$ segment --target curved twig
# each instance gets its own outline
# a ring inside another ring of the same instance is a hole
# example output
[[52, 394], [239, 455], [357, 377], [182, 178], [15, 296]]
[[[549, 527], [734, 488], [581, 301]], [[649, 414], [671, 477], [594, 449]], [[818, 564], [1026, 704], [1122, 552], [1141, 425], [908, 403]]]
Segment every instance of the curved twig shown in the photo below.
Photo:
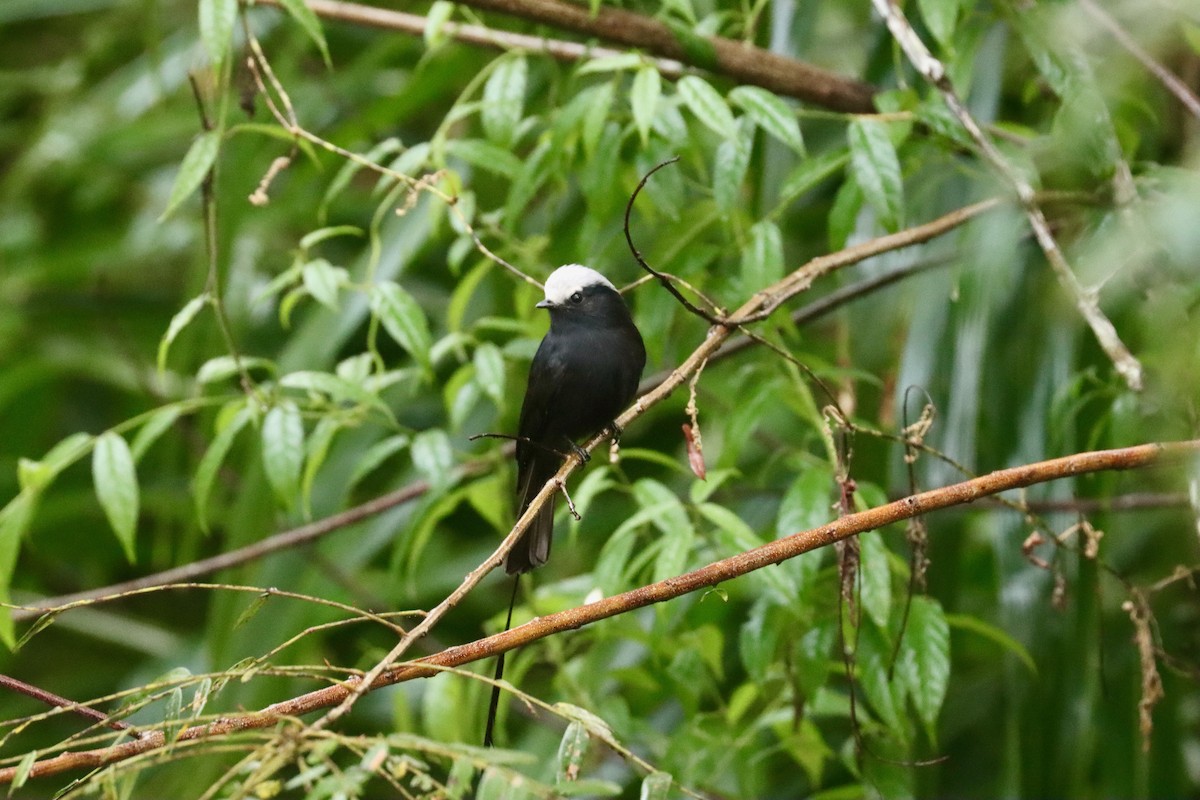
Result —
[[647, 263], [642, 254], [633, 241], [630, 230], [630, 217], [634, 203], [651, 176], [661, 169], [679, 161], [679, 157], [675, 156], [656, 165], [643, 176], [630, 196], [625, 209], [623, 229], [626, 241], [632, 255], [639, 265], [654, 278], [691, 313], [697, 315], [712, 325], [726, 325], [725, 319], [714, 315], [698, 307], [685, 298], [673, 284], [667, 275], [656, 270]]

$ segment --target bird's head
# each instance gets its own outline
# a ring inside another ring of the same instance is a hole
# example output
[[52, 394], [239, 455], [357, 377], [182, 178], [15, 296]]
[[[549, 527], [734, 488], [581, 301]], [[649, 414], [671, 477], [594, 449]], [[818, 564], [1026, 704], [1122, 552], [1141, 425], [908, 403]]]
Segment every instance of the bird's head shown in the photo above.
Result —
[[616, 324], [629, 318], [628, 309], [614, 285], [599, 272], [578, 264], [570, 264], [557, 268], [547, 279], [545, 285], [545, 298], [536, 306], [550, 311], [552, 320], [567, 323], [574, 321], [592, 320], [608, 324]]

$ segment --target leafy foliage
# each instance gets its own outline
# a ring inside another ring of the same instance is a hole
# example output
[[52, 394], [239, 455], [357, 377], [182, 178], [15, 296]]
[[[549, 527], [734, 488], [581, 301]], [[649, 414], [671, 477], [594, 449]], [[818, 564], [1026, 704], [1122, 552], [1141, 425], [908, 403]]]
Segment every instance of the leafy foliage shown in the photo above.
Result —
[[[557, 59], [509, 35], [589, 38], [438, 1], [409, 35], [319, 17], [307, 4], [45, 2], [0, 7], [6, 58], [0, 128], [0, 596], [19, 608], [0, 618], [7, 673], [167, 736], [313, 690], [373, 666], [413, 622], [400, 610], [431, 609], [495, 548], [512, 524], [512, 469], [501, 442], [472, 435], [515, 430], [526, 368], [544, 328], [536, 282], [560, 263], [585, 262], [626, 286], [642, 275], [621, 234], [626, 204], [642, 176], [665, 159], [632, 208], [629, 232], [649, 263], [721, 309], [733, 309], [814, 257], [1007, 192], [958, 117], [910, 66], [866, 3], [626, 3], [625, 8], [666, 21], [699, 71], [626, 50]], [[502, 749], [480, 750], [489, 663], [366, 695], [349, 718], [319, 732], [298, 721], [173, 746], [93, 773], [64, 795], [259, 797], [861, 796], [1183, 796], [1196, 793], [1197, 612], [1196, 465], [1067, 479], [925, 519], [929, 539], [890, 527], [861, 536], [851, 592], [841, 593], [845, 567], [828, 547], [703, 591], [516, 650], [500, 719]], [[681, 390], [625, 430], [616, 463], [599, 456], [570, 487], [581, 521], [561, 513], [552, 561], [522, 584], [514, 623], [665, 579], [902, 494], [1077, 451], [1200, 436], [1200, 242], [1196, 123], [1181, 100], [1114, 39], [1106, 17], [1176, 73], [1197, 69], [1195, 13], [1170, 3], [1153, 19], [1133, 3], [1036, 5], [924, 0], [904, 7], [1012, 171], [1031, 183], [1069, 265], [1145, 369], [1145, 390], [1132, 392], [1078, 314], [1070, 287], [1055, 279], [1017, 204], [1008, 202], [943, 236], [828, 275], [752, 330], [762, 340], [708, 362], [695, 384], [695, 418]], [[728, 77], [706, 38], [717, 34], [807, 60], [877, 87], [875, 115], [828, 111]], [[3, 695], [5, 763], [22, 792], [49, 797], [72, 777], [29, 777], [36, 760], [127, 736], [15, 695]], [[224, 565], [205, 587], [172, 585], [39, 615], [19, 607], [228, 554], [313, 522], [322, 536]], [[647, 376], [677, 367], [705, 339], [707, 326], [652, 281], [626, 294], [651, 353]], [[494, 578], [467, 596], [420, 646], [429, 652], [500, 630], [508, 585]], [[904, 278], [800, 321], [788, 312], [896, 269]], [[692, 477], [681, 422], [701, 430], [708, 479]], [[461, 23], [486, 25], [504, 50], [458, 40]], [[380, 512], [334, 516], [396, 491], [404, 495]], [[913, 425], [928, 403], [933, 427]]]

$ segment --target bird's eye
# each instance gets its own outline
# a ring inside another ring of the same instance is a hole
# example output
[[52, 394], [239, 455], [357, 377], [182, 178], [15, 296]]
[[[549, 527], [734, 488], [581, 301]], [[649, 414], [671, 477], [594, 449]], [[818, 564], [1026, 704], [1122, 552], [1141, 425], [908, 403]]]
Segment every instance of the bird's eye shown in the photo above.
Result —
[[581, 303], [583, 298], [581, 292], [577, 291], [570, 295], [569, 299], [572, 304], [577, 304]]

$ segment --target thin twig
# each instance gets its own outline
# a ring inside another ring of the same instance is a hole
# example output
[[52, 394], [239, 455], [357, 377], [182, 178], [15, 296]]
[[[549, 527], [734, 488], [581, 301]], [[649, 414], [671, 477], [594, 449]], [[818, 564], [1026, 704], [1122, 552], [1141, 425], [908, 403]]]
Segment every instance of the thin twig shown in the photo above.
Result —
[[1173, 94], [1192, 115], [1200, 120], [1200, 98], [1181, 80], [1157, 61], [1138, 44], [1117, 22], [1114, 18], [1092, 0], [1078, 0], [1083, 9], [1108, 31], [1118, 43], [1138, 61]]
[[711, 325], [726, 325], [724, 317], [712, 314], [696, 306], [683, 296], [666, 275], [657, 271], [646, 262], [642, 254], [633, 241], [630, 229], [630, 217], [635, 201], [650, 178], [659, 170], [680, 160], [675, 156], [656, 165], [643, 176], [630, 196], [625, 209], [623, 229], [628, 248], [636, 261], [644, 270], [659, 281], [663, 287], [691, 313], [702, 318]]
[[1014, 189], [1036, 238], [1058, 279], [1074, 300], [1077, 309], [1089, 326], [1100, 345], [1130, 389], [1138, 392], [1142, 387], [1142, 366], [1122, 341], [1113, 324], [1100, 308], [1097, 291], [1082, 286], [1054, 237], [1031, 184], [1011, 165], [992, 141], [982, 130], [956, 92], [944, 65], [932, 55], [908, 22], [900, 6], [892, 0], [872, 0], [874, 7], [885, 20], [890, 31], [910, 62], [925, 79], [939, 91], [948, 107], [974, 141], [987, 161]]

